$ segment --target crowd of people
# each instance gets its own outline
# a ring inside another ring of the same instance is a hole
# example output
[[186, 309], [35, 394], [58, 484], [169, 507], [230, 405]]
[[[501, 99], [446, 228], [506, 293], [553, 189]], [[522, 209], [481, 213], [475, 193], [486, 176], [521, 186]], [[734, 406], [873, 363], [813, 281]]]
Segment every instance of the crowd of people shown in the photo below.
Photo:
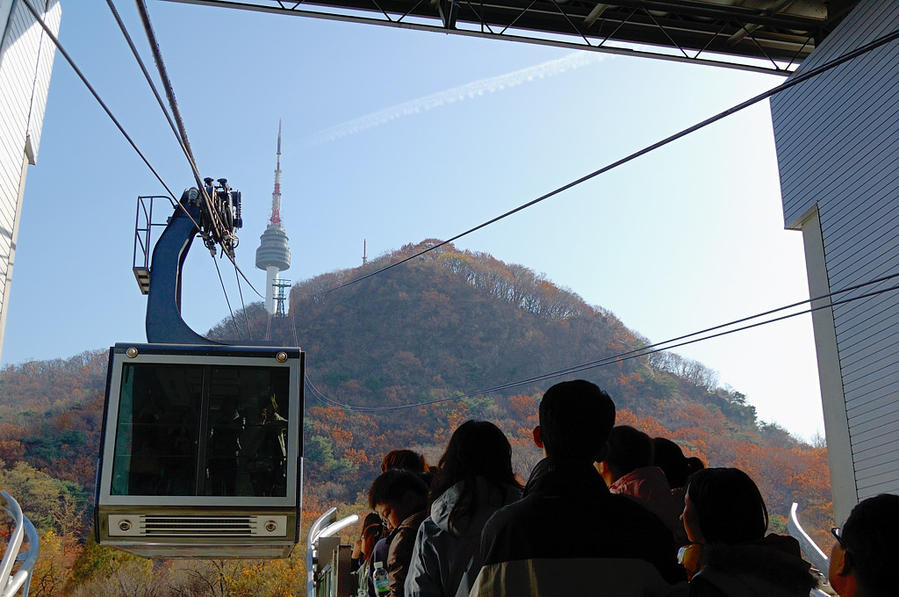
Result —
[[[360, 597], [463, 597], [607, 595], [614, 596], [807, 597], [820, 579], [802, 558], [797, 540], [768, 532], [768, 512], [757, 485], [745, 472], [734, 468], [706, 468], [697, 458], [686, 458], [678, 445], [667, 438], [652, 438], [632, 426], [615, 426], [615, 406], [609, 395], [590, 382], [578, 380], [556, 384], [543, 395], [532, 440], [545, 453], [523, 485], [513, 472], [511, 445], [501, 430], [491, 422], [470, 420], [457, 427], [437, 465], [429, 468], [423, 456], [407, 449], [388, 452], [368, 495], [371, 512], [365, 518], [353, 554]], [[899, 495], [881, 495], [858, 504], [842, 528], [833, 530], [836, 541], [830, 557], [829, 584], [842, 597], [877, 597], [899, 594], [891, 569], [899, 554]]]

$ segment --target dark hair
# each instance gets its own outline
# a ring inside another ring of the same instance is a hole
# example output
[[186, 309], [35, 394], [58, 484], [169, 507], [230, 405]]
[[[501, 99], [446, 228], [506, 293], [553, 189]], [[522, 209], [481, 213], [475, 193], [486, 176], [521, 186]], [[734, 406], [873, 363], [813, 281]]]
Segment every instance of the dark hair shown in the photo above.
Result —
[[608, 443], [608, 451], [603, 461], [609, 466], [616, 477], [622, 476], [642, 467], [650, 466], [653, 462], [653, 443], [651, 438], [646, 434], [630, 426], [623, 425], [613, 427], [609, 434]]
[[698, 471], [690, 476], [686, 493], [695, 511], [700, 530], [707, 543], [735, 544], [760, 540], [764, 538], [768, 525], [768, 514], [764, 501], [756, 484], [747, 474], [737, 468], [709, 468]]
[[688, 476], [697, 471], [701, 470], [705, 468], [705, 464], [700, 458], [696, 457], [687, 457], [685, 462], [687, 468]]
[[855, 572], [856, 580], [866, 595], [876, 597], [894, 595], [896, 590], [895, 565], [899, 558], [899, 545], [895, 542], [899, 534], [899, 495], [882, 494], [864, 500], [854, 507], [842, 530], [840, 543], [848, 553], [850, 565]]
[[559, 383], [553, 386], [544, 394], [539, 407], [539, 422], [541, 429], [541, 436], [547, 455], [553, 458], [559, 459], [595, 461], [600, 458], [615, 419], [615, 405], [609, 395], [593, 383], [583, 380], [574, 380]]
[[423, 473], [428, 469], [424, 456], [411, 450], [405, 449], [399, 449], [388, 452], [384, 457], [381, 463], [381, 473], [385, 472], [389, 470], [400, 469], [411, 471], [417, 473]]
[[654, 451], [653, 464], [663, 470], [671, 488], [679, 488], [685, 486], [689, 473], [687, 461], [680, 447], [674, 442], [668, 439], [660, 437], [653, 438]]
[[387, 470], [376, 478], [369, 490], [369, 507], [373, 510], [380, 504], [394, 504], [401, 501], [408, 491], [421, 498], [422, 507], [425, 503], [427, 494], [427, 486], [420, 476], [413, 472], [401, 469]]
[[364, 534], [366, 530], [370, 527], [374, 525], [381, 526], [382, 521], [379, 515], [375, 512], [370, 512], [363, 518], [362, 531], [360, 534]]
[[448, 489], [457, 483], [463, 482], [462, 491], [457, 501], [458, 506], [451, 512], [451, 520], [468, 513], [465, 507], [474, 488], [475, 478], [480, 477], [486, 480], [491, 486], [499, 487], [506, 485], [520, 486], [515, 478], [511, 462], [511, 445], [502, 431], [492, 422], [469, 420], [461, 425], [453, 432], [446, 449], [439, 461], [431, 486], [429, 501], [432, 502]]

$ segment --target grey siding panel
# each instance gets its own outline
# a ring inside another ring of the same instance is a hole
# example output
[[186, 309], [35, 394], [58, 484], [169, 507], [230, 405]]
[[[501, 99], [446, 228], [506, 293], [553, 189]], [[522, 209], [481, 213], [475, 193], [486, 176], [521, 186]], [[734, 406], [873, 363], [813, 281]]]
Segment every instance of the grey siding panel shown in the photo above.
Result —
[[[884, 404], [870, 403], [854, 412], [848, 412], [850, 429], [854, 432], [856, 424], [872, 421], [882, 417], [888, 416], [899, 411], [899, 406], [894, 399]], [[853, 442], [858, 436], [853, 432]], [[860, 451], [864, 447], [857, 446]]]
[[892, 451], [893, 445], [885, 445], [876, 440], [878, 440], [886, 435], [895, 434], [899, 429], [899, 425], [886, 424], [864, 430], [858, 429], [860, 419], [866, 418], [868, 423], [894, 418], [897, 414], [897, 410], [890, 407], [884, 407], [874, 411], [864, 416], [856, 418], [852, 425], [853, 431], [852, 438], [854, 447], [858, 450], [859, 460], [871, 455], [862, 453], [866, 450], [880, 450], [887, 446]]
[[864, 336], [857, 334], [852, 336], [851, 341], [848, 339], [843, 345], [844, 350], [843, 354], [847, 359], [854, 357], [862, 351], [880, 336], [887, 335], [892, 336], [892, 332], [899, 323], [899, 309], [891, 309], [889, 313], [885, 313], [884, 316], [867, 330], [868, 335]]
[[877, 455], [872, 455], [864, 460], [864, 465], [860, 465], [856, 467], [859, 472], [865, 471], [866, 472], [870, 471], [876, 467], [889, 463], [893, 463], [897, 458], [896, 454], [887, 452]]
[[890, 426], [893, 426], [899, 423], [899, 411], [894, 412], [865, 423], [859, 423], [853, 427], [858, 434], [867, 433], [874, 433], [878, 431], [889, 431]]
[[891, 459], [881, 463], [869, 466], [857, 467], [856, 469], [859, 475], [859, 479], [864, 486], [884, 480], [893, 480], [889, 473], [899, 460], [899, 455], [893, 453]]
[[859, 498], [860, 500], [875, 496], [884, 493], [899, 494], [899, 481], [889, 481], [884, 483], [862, 488], [859, 489]]
[[[817, 205], [830, 290], [838, 290], [899, 272], [899, 126], [899, 43], [893, 42], [771, 98], [771, 103], [786, 227], [798, 228], [799, 218]], [[884, 491], [899, 491], [899, 291], [890, 291], [832, 307], [858, 498]], [[804, 72], [899, 28], [899, 2], [892, 0], [871, 0], [861, 3], [802, 65], [798, 72]], [[896, 278], [833, 297], [839, 300], [898, 285]]]
[[[899, 481], [894, 478], [889, 471], [858, 479], [858, 485], [860, 490], [868, 488], [875, 488], [879, 486], [888, 486], [895, 485], [899, 486]], [[875, 495], [884, 492], [881, 490], [877, 490]]]

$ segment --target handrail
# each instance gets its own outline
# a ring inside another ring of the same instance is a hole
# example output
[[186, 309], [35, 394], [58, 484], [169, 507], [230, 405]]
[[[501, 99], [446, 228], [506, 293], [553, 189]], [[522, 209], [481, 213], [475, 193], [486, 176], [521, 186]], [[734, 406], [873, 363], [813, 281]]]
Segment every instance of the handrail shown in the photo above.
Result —
[[820, 571], [826, 573], [829, 567], [829, 558], [811, 538], [805, 531], [798, 520], [798, 504], [793, 502], [790, 510], [790, 514], [787, 523], [788, 533], [798, 541], [802, 552], [809, 561]]
[[[0, 597], [12, 597], [21, 589], [21, 597], [27, 597], [30, 587], [31, 575], [39, 555], [40, 548], [38, 535], [32, 523], [23, 513], [17, 501], [5, 491], [0, 490], [0, 506], [13, 521], [15, 525], [2, 560], [0, 564]], [[23, 553], [19, 553], [23, 540], [27, 534], [29, 549]], [[12, 568], [17, 561], [22, 562], [19, 570], [12, 574]]]

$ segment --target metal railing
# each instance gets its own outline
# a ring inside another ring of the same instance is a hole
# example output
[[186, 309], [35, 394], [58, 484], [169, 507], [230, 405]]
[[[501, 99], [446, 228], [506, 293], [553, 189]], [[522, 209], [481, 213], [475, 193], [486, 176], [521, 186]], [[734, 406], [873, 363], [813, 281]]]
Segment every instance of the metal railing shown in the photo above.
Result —
[[[21, 591], [21, 597], [27, 597], [33, 570], [38, 558], [40, 548], [38, 535], [33, 525], [23, 513], [18, 503], [5, 491], [0, 491], [0, 505], [14, 523], [0, 567], [0, 597], [12, 597]], [[28, 550], [20, 553], [21, 545], [27, 536]], [[16, 563], [21, 561], [21, 565], [15, 573], [11, 572]]]

